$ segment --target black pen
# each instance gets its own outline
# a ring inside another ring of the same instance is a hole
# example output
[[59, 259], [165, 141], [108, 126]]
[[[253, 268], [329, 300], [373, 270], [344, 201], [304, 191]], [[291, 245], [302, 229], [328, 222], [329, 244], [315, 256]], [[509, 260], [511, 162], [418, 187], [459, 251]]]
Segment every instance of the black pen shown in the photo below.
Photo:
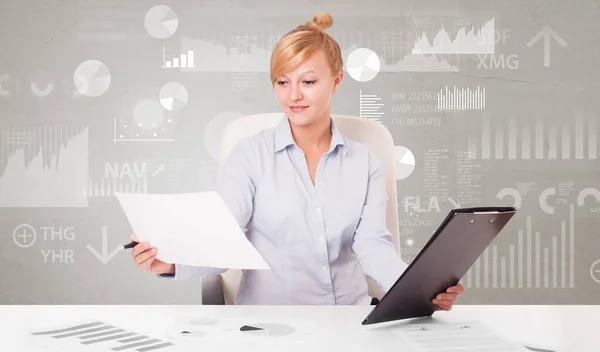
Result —
[[140, 243], [138, 242], [133, 241], [125, 245], [123, 245], [123, 249], [127, 249], [135, 247], [135, 246]]

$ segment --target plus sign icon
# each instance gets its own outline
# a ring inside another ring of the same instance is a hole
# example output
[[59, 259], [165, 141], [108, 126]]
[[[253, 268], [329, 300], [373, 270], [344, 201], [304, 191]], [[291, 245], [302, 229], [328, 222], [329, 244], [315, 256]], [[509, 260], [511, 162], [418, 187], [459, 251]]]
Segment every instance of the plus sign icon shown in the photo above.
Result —
[[37, 236], [34, 227], [26, 224], [21, 224], [14, 229], [13, 234], [13, 240], [17, 246], [23, 248], [27, 248], [31, 246], [35, 243]]

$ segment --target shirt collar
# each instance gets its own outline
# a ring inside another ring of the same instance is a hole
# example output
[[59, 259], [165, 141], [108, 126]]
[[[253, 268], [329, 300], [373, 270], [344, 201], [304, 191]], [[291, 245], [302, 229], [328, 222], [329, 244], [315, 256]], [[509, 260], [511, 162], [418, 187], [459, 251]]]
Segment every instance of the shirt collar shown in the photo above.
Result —
[[[274, 134], [274, 152], [276, 153], [286, 148], [291, 145], [296, 145], [292, 134], [291, 129], [288, 118], [284, 114], [284, 116], [277, 126], [275, 127]], [[341, 134], [337, 128], [332, 118], [330, 118], [332, 135], [332, 139], [328, 153], [333, 151], [339, 144], [342, 148], [344, 155], [347, 155], [347, 148], [345, 138]]]

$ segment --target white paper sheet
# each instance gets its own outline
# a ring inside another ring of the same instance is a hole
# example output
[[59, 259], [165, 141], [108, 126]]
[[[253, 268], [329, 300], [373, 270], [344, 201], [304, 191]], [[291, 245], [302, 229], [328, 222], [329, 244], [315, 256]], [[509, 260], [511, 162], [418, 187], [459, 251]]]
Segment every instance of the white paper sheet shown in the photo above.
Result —
[[141, 242], [150, 242], [158, 251], [157, 259], [170, 263], [198, 266], [235, 269], [271, 269], [247, 238], [222, 198], [215, 190], [206, 192], [181, 194], [131, 194], [115, 193], [132, 227], [133, 231]]
[[444, 323], [428, 324], [409, 324], [398, 329], [394, 329], [393, 333], [400, 337], [418, 352], [440, 352], [442, 351], [451, 352], [531, 352], [519, 344], [489, 329], [482, 323], [478, 321], [463, 322], [448, 324]]

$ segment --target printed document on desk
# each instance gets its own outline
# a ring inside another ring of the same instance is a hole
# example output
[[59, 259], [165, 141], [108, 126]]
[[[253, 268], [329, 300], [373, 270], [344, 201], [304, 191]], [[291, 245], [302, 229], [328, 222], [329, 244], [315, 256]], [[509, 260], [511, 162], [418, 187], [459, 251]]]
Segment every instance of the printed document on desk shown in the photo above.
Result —
[[236, 269], [271, 269], [260, 254], [249, 241], [224, 201], [216, 191], [195, 193], [179, 194], [133, 194], [115, 193], [133, 229], [140, 242], [150, 242], [151, 246], [158, 249], [157, 259], [170, 263], [197, 266]]
[[393, 329], [393, 333], [400, 337], [416, 351], [421, 352], [436, 352], [440, 351], [467, 352], [479, 351], [494, 352], [531, 352], [529, 350], [517, 343], [489, 329], [482, 323], [478, 321], [460, 322], [461, 323], [408, 324], [397, 329]]

